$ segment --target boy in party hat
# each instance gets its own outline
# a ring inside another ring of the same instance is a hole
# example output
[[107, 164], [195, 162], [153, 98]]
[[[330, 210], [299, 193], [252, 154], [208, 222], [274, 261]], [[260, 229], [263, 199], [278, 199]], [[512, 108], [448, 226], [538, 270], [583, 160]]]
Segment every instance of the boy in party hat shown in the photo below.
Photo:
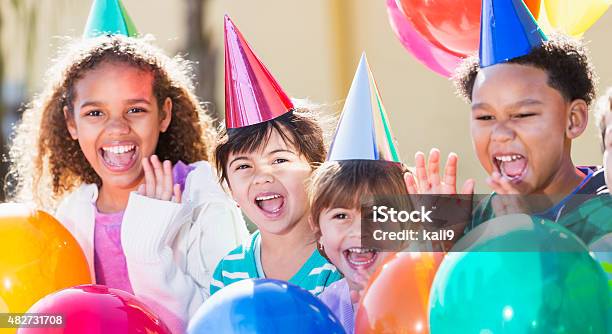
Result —
[[295, 106], [266, 68], [253, 52], [231, 20], [225, 16], [225, 28], [226, 128], [220, 132], [215, 150], [215, 159], [221, 181], [226, 181], [232, 195], [246, 215], [258, 228], [249, 241], [233, 250], [221, 260], [214, 273], [210, 288], [212, 293], [236, 281], [251, 278], [272, 278], [284, 280], [299, 286], [316, 295], [323, 291], [327, 286], [341, 277], [336, 268], [317, 252], [315, 236], [307, 221], [309, 208], [306, 191], [306, 181], [316, 166], [323, 162], [326, 152], [323, 140], [323, 131], [311, 110]]
[[529, 212], [537, 216], [557, 221], [579, 236], [587, 244], [612, 230], [612, 222], [609, 218], [612, 211], [612, 203], [605, 183], [603, 170], [593, 167], [575, 167], [571, 157], [572, 141], [582, 134], [587, 126], [589, 106], [593, 100], [595, 75], [585, 49], [579, 42], [562, 36], [546, 37], [521, 0], [484, 0], [482, 9], [480, 58], [468, 58], [456, 73], [455, 80], [458, 91], [472, 106], [470, 125], [473, 143], [479, 160], [489, 175], [487, 182], [494, 192], [477, 210], [471, 227], [478, 225], [505, 210], [505, 202], [517, 200], [497, 195], [539, 195], [519, 202], [523, 205], [529, 203]]
[[384, 197], [398, 203], [407, 198], [408, 193], [404, 181], [404, 174], [408, 171], [400, 160], [389, 125], [388, 119], [373, 77], [364, 54], [361, 59], [343, 109], [326, 162], [315, 171], [309, 190], [309, 195], [311, 206], [310, 221], [319, 238], [320, 250], [344, 274], [344, 279], [333, 284], [319, 296], [334, 313], [343, 325], [347, 333], [354, 333], [354, 317], [359, 296], [368, 278], [383, 261], [386, 253], [363, 243], [362, 232], [368, 212], [363, 212], [362, 208], [367, 208], [374, 198]]

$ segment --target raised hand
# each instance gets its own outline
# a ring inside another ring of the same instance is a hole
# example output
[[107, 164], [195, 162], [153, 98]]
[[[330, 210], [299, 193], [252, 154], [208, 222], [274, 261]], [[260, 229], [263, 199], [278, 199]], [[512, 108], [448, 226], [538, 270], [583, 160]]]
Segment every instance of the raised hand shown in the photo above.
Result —
[[167, 201], [181, 202], [181, 192], [179, 184], [174, 184], [171, 161], [167, 160], [162, 163], [156, 155], [153, 155], [149, 158], [143, 158], [142, 161], [145, 177], [144, 183], [140, 185], [137, 192], [141, 195], [156, 199]]
[[[440, 178], [440, 153], [438, 149], [434, 148], [430, 151], [427, 169], [425, 165], [425, 156], [423, 152], [416, 152], [415, 157], [416, 181], [412, 174], [406, 173], [404, 177], [408, 193], [413, 194], [439, 194], [450, 195], [457, 194], [456, 185], [458, 160], [458, 156], [454, 153], [449, 153], [444, 170], [444, 176]], [[474, 186], [475, 182], [472, 178], [465, 181], [461, 190], [461, 194], [470, 195], [474, 192]]]
[[508, 179], [502, 176], [499, 172], [495, 171], [486, 179], [487, 183], [498, 196], [493, 196], [491, 204], [496, 216], [500, 216], [518, 213], [527, 213], [528, 211], [527, 205], [520, 195], [520, 193]]
[[414, 208], [422, 206], [429, 208], [438, 208], [432, 213], [433, 222], [421, 225], [423, 229], [430, 232], [445, 233], [450, 230], [454, 231], [452, 240], [431, 241], [431, 247], [436, 251], [448, 251], [464, 232], [466, 224], [471, 221], [472, 207], [472, 198], [475, 182], [472, 178], [465, 181], [461, 190], [461, 196], [457, 196], [456, 182], [457, 178], [458, 156], [454, 153], [449, 153], [444, 170], [444, 175], [440, 177], [440, 151], [434, 147], [430, 152], [426, 169], [425, 156], [422, 152], [415, 153], [415, 161], [416, 181], [412, 174], [406, 172], [404, 179], [408, 193], [411, 195], [411, 201]]

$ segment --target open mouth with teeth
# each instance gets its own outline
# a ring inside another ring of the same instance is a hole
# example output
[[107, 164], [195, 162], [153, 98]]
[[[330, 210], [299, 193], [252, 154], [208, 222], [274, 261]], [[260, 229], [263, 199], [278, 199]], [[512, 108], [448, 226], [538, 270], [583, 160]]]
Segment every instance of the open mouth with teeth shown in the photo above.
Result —
[[520, 181], [523, 177], [527, 168], [527, 159], [523, 155], [517, 154], [499, 154], [494, 156], [493, 161], [498, 170], [502, 176], [514, 182]]
[[372, 266], [372, 264], [376, 261], [378, 253], [375, 249], [356, 247], [352, 247], [343, 251], [343, 255], [351, 268], [356, 270], [356, 269], [360, 268], [365, 270]]
[[279, 215], [284, 207], [285, 201], [285, 197], [277, 193], [263, 193], [258, 195], [255, 199], [255, 204], [263, 211], [266, 216], [274, 217]]
[[136, 161], [137, 145], [114, 145], [112, 146], [105, 146], [100, 149], [100, 154], [105, 165], [110, 169], [114, 171], [124, 171], [132, 167]]

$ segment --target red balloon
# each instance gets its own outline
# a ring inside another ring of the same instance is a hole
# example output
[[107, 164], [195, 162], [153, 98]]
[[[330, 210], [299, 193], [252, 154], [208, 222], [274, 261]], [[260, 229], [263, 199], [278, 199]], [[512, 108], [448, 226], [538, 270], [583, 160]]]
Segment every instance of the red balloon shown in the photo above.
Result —
[[[428, 41], [442, 49], [448, 51], [457, 56], [464, 57], [475, 53], [479, 47], [480, 21], [482, 1], [478, 0], [396, 0], [403, 13], [413, 24], [416, 30]], [[539, 16], [540, 0], [525, 0], [525, 2], [535, 18]]]
[[445, 77], [449, 77], [455, 70], [460, 63], [462, 58], [456, 56], [445, 50], [439, 48], [423, 38], [414, 28], [411, 22], [407, 20], [398, 7], [395, 0], [387, 0], [387, 11], [390, 24], [394, 32], [402, 44], [411, 55], [421, 63], [433, 71]]
[[424, 252], [420, 253], [401, 252], [389, 256], [385, 262], [372, 277], [357, 312], [355, 323], [355, 332], [363, 334], [386, 333], [413, 333], [424, 334], [429, 333], [428, 311], [429, 293], [437, 270], [444, 257], [443, 252], [431, 253]]
[[471, 54], [478, 50], [479, 43], [481, 0], [397, 0], [403, 12], [406, 16], [413, 24], [416, 30], [424, 37], [433, 44], [458, 56], [466, 56]]
[[101, 334], [105, 333], [122, 334], [142, 333], [153, 334], [172, 334], [169, 330], [156, 315], [149, 311], [147, 306], [132, 295], [121, 290], [109, 288], [101, 285], [81, 285], [54, 293], [45, 297], [32, 306], [27, 313], [63, 314], [64, 327], [30, 328], [20, 328], [17, 334]]

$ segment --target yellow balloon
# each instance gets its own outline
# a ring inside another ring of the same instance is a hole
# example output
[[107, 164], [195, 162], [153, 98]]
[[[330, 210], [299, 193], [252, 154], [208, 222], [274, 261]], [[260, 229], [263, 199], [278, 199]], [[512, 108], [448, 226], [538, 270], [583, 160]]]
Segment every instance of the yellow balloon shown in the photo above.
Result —
[[[545, 15], [541, 14], [553, 30], [557, 30], [568, 35], [575, 37], [580, 37], [605, 13], [612, 3], [612, 0], [543, 0]], [[546, 24], [541, 25], [546, 26]]]
[[61, 289], [77, 285], [93, 283], [91, 277], [85, 256], [77, 242], [67, 230], [52, 216], [42, 211], [36, 211], [23, 204], [0, 204], [0, 313], [20, 313], [25, 312], [37, 301], [46, 295]]

